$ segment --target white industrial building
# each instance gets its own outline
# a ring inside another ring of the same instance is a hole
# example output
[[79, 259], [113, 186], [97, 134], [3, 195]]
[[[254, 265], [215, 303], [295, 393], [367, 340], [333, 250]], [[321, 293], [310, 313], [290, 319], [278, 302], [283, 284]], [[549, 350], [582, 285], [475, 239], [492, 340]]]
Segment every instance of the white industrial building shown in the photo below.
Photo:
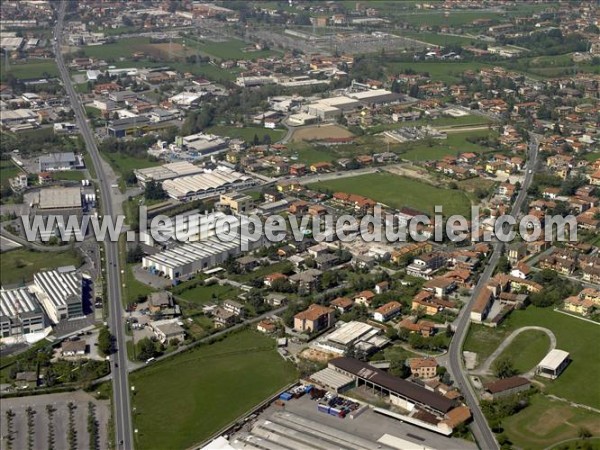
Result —
[[43, 331], [45, 327], [45, 318], [44, 313], [38, 301], [29, 291], [26, 287], [12, 289], [0, 289], [0, 338], [19, 337], [26, 334]]
[[186, 92], [182, 92], [176, 95], [169, 98], [168, 100], [173, 104], [180, 107], [187, 108], [194, 106], [198, 106], [201, 98], [206, 93]]
[[568, 365], [570, 361], [570, 356], [568, 352], [557, 349], [553, 349], [548, 353], [538, 365], [536, 369], [536, 375], [552, 379], [556, 379]]
[[353, 348], [357, 351], [362, 352], [367, 355], [373, 353], [388, 344], [391, 341], [383, 335], [381, 329], [362, 322], [354, 321], [345, 323], [343, 322], [338, 322], [334, 331], [315, 340], [311, 345], [315, 349], [343, 356], [349, 348]]
[[61, 153], [53, 153], [39, 157], [39, 172], [52, 171], [62, 171], [81, 168], [85, 167], [82, 155], [76, 155], [72, 152], [65, 152]]
[[233, 241], [225, 242], [214, 236], [206, 240], [189, 243], [178, 246], [153, 255], [145, 256], [142, 261], [142, 267], [153, 273], [173, 279], [185, 278], [223, 263], [230, 257], [234, 257], [242, 253], [242, 249], [253, 250], [264, 245], [264, 236], [254, 240], [247, 237], [238, 235]]
[[224, 166], [220, 166], [213, 170], [206, 170], [203, 174], [192, 175], [164, 181], [162, 186], [165, 191], [171, 198], [183, 201], [202, 199], [218, 195], [230, 191], [244, 189], [257, 185], [258, 181], [250, 176], [238, 172]]
[[61, 321], [83, 316], [82, 291], [82, 277], [74, 268], [68, 267], [45, 271], [34, 274], [34, 282], [30, 289], [40, 301], [52, 323], [56, 324]]
[[161, 166], [139, 169], [135, 169], [134, 172], [139, 183], [143, 186], [148, 182], [152, 180], [158, 182], [179, 177], [198, 174], [203, 172], [204, 170], [198, 166], [186, 161], [178, 162], [165, 164]]
[[17, 124], [28, 123], [37, 123], [38, 119], [38, 115], [30, 109], [17, 109], [15, 110], [0, 110], [0, 125], [5, 126], [9, 126]]
[[150, 246], [154, 245], [155, 241], [154, 237], [159, 236], [161, 240], [168, 241], [175, 241], [180, 243], [187, 242], [194, 242], [207, 239], [224, 230], [222, 225], [219, 230], [217, 225], [222, 223], [225, 218], [229, 216], [220, 211], [208, 213], [202, 213], [196, 212], [183, 214], [175, 216], [168, 224], [156, 224], [148, 231], [144, 230], [140, 230], [140, 241]]

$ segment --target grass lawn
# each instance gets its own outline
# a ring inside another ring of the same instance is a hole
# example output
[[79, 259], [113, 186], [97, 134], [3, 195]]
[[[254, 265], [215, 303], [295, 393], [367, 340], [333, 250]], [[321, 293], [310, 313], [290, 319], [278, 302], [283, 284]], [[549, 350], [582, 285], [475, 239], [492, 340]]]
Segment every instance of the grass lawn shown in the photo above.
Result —
[[33, 280], [33, 275], [43, 269], [53, 269], [57, 267], [71, 265], [79, 266], [79, 257], [70, 251], [49, 253], [32, 251], [27, 249], [17, 249], [1, 254], [0, 260], [0, 282], [3, 286], [11, 284], [25, 283]]
[[337, 159], [337, 155], [330, 151], [313, 148], [307, 146], [301, 148], [296, 152], [297, 156], [297, 161], [309, 165], [318, 162], [332, 162]]
[[153, 161], [143, 158], [136, 158], [125, 154], [117, 153], [101, 153], [105, 158], [117, 172], [123, 175], [135, 169], [151, 167], [157, 166], [161, 164], [159, 161]]
[[208, 286], [198, 286], [184, 291], [180, 294], [175, 294], [180, 297], [195, 304], [203, 304], [218, 300], [235, 299], [239, 294], [239, 290], [229, 285], [224, 285], [215, 284]]
[[131, 385], [136, 387], [132, 402], [135, 408], [134, 423], [139, 432], [136, 436], [136, 447], [147, 449], [187, 448], [203, 440], [275, 392], [296, 379], [297, 373], [293, 365], [283, 360], [276, 351], [274, 339], [247, 330], [228, 336], [222, 341], [209, 345], [197, 347], [190, 351], [157, 363], [131, 375]]
[[427, 213], [433, 213], [435, 205], [444, 205], [444, 215], [449, 216], [453, 214], [469, 215], [470, 211], [470, 203], [465, 193], [458, 190], [443, 189], [408, 178], [385, 173], [377, 173], [316, 183], [308, 186], [315, 189], [325, 189], [335, 192], [341, 191], [365, 196], [395, 208], [406, 206], [420, 210]]
[[265, 135], [270, 136], [272, 144], [282, 139], [286, 132], [285, 130], [279, 129], [269, 129], [262, 127], [238, 127], [217, 125], [209, 128], [204, 131], [211, 133], [232, 138], [237, 138], [242, 139], [249, 143], [252, 143], [255, 135], [258, 136], [259, 141], [262, 143]]
[[67, 171], [63, 171], [53, 172], [52, 175], [53, 179], [57, 180], [72, 181], [80, 181], [85, 179], [85, 175], [84, 171], [80, 170], [71, 170]]
[[[551, 399], [541, 394], [537, 394], [532, 397], [530, 405], [516, 415], [506, 418], [502, 422], [505, 432], [515, 446], [525, 449], [544, 449], [564, 440], [578, 437], [580, 427], [584, 427], [598, 436], [600, 428], [600, 415], [580, 408], [575, 408], [564, 402]], [[577, 448], [592, 448], [583, 446]]]
[[579, 450], [584, 448], [590, 450], [600, 450], [600, 438], [592, 438], [588, 439], [575, 439], [571, 441], [552, 447], [552, 450]]
[[588, 161], [593, 162], [599, 159], [600, 159], [600, 152], [589, 152], [584, 155], [584, 159]]
[[40, 78], [45, 76], [56, 77], [59, 75], [57, 66], [53, 59], [43, 60], [34, 60], [24, 63], [12, 63], [6, 66], [4, 62], [4, 58], [2, 58], [2, 62], [0, 64], [0, 80], [4, 80], [9, 73], [13, 74], [18, 79], [31, 79]]
[[550, 339], [547, 334], [541, 331], [531, 330], [523, 332], [516, 336], [509, 346], [503, 351], [499, 357], [510, 357], [514, 364], [515, 369], [521, 373], [525, 373], [531, 370], [540, 362], [550, 349]]
[[129, 57], [139, 51], [144, 51], [144, 46], [150, 45], [150, 39], [143, 37], [120, 39], [113, 43], [94, 46], [87, 46], [82, 48], [85, 55], [89, 57], [103, 59], [113, 59], [123, 57]]
[[572, 360], [566, 370], [555, 380], [544, 381], [545, 386], [545, 392], [596, 408], [600, 408], [600, 389], [582, 389], [582, 386], [597, 386], [596, 374], [600, 371], [600, 360], [598, 356], [598, 347], [592, 343], [600, 342], [600, 326], [560, 313], [549, 308], [538, 308], [531, 306], [524, 310], [514, 311], [508, 319], [496, 329], [491, 329], [482, 325], [472, 325], [463, 349], [479, 353], [480, 362], [490, 355], [511, 331], [525, 326], [534, 325], [545, 327], [553, 331], [557, 339], [557, 348], [569, 352]]
[[428, 73], [432, 80], [454, 83], [459, 80], [462, 73], [468, 70], [472, 70], [476, 71], [487, 64], [475, 62], [453, 62], [439, 61], [437, 62], [396, 62], [388, 63], [387, 66], [391, 73], [400, 73], [407, 69], [411, 69], [419, 73]]

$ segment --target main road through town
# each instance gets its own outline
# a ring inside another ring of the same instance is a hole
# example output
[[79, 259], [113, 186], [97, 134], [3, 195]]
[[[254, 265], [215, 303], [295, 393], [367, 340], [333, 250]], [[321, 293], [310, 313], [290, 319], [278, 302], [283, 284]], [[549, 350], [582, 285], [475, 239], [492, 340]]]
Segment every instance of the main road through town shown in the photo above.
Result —
[[[486, 450], [499, 449], [498, 444], [479, 406], [479, 402], [466, 373], [462, 358], [462, 348], [468, 332], [470, 323], [470, 312], [476, 299], [491, 277], [503, 252], [503, 242], [494, 242], [491, 256], [474, 290], [470, 299], [461, 312], [461, 316], [457, 322], [455, 333], [448, 352], [449, 365], [448, 369], [464, 396], [466, 402], [471, 410], [473, 418], [472, 430], [479, 447]], [[527, 195], [527, 191], [531, 184], [536, 168], [538, 153], [539, 139], [537, 135], [531, 134], [528, 149], [528, 160], [525, 177], [510, 214], [517, 219]]]
[[[133, 449], [132, 425], [127, 366], [127, 357], [122, 305], [121, 298], [118, 242], [112, 242], [106, 239], [105, 247], [107, 298], [109, 305], [109, 328], [115, 339], [116, 351], [111, 361], [111, 367], [113, 383], [113, 395], [116, 448], [129, 450]], [[59, 8], [54, 37], [54, 42], [57, 65], [67, 94], [70, 99], [79, 129], [94, 166], [98, 178], [102, 210], [105, 218], [112, 217], [113, 207], [111, 200], [111, 187], [107, 178], [104, 173], [103, 165], [94, 136], [87, 119], [81, 100], [74, 88], [61, 51], [61, 45], [67, 1], [61, 1]]]

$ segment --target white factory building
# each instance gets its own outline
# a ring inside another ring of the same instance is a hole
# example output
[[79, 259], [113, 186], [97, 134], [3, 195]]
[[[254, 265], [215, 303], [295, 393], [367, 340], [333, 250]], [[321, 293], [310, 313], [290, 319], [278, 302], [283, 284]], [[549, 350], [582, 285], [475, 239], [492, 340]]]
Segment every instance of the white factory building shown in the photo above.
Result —
[[181, 139], [181, 147], [186, 151], [200, 155], [207, 155], [223, 151], [228, 149], [228, 140], [220, 136], [211, 134], [199, 133], [186, 136]]
[[234, 257], [242, 253], [244, 248], [250, 251], [263, 246], [264, 242], [264, 236], [255, 241], [247, 237], [241, 236], [230, 242], [221, 241], [216, 235], [206, 240], [183, 244], [156, 254], [144, 257], [142, 261], [142, 267], [153, 273], [173, 279], [185, 278], [223, 263], [230, 257]]
[[150, 246], [154, 245], [156, 240], [153, 238], [159, 235], [162, 242], [173, 241], [181, 243], [188, 242], [194, 242], [207, 239], [214, 236], [218, 233], [223, 231], [224, 226], [223, 221], [226, 217], [231, 217], [220, 211], [216, 211], [210, 213], [206, 212], [202, 213], [194, 212], [178, 215], [172, 218], [170, 223], [166, 224], [161, 223], [153, 225], [149, 231], [144, 230], [140, 230], [140, 241]]
[[40, 301], [52, 323], [56, 324], [61, 321], [83, 316], [82, 293], [82, 276], [73, 268], [67, 267], [44, 271], [34, 274], [34, 282], [30, 289]]
[[230, 191], [244, 189], [254, 186], [258, 183], [256, 179], [233, 170], [224, 166], [220, 166], [213, 170], [205, 170], [204, 173], [167, 180], [163, 182], [162, 186], [165, 191], [171, 198], [182, 201], [196, 200], [215, 196]]
[[45, 318], [44, 313], [38, 301], [29, 291], [26, 287], [12, 289], [0, 289], [0, 338], [19, 337], [26, 334], [43, 331], [45, 327]]

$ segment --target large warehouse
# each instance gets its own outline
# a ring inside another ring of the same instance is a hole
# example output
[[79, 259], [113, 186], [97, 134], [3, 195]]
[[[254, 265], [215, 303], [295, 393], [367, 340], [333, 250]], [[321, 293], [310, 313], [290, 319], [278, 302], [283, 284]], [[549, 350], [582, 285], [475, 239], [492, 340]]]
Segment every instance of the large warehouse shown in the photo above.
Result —
[[31, 294], [27, 288], [22, 287], [15, 289], [0, 289], [0, 338], [17, 337], [26, 334], [42, 331], [45, 327], [44, 313], [37, 299]]
[[182, 201], [188, 201], [206, 198], [218, 195], [229, 191], [243, 189], [256, 185], [258, 182], [253, 178], [223, 166], [217, 168], [200, 174], [164, 181], [162, 186], [165, 191], [171, 198]]
[[55, 270], [44, 271], [34, 274], [34, 283], [30, 288], [40, 301], [51, 321], [55, 324], [59, 323], [60, 321], [83, 316], [82, 291], [82, 278], [80, 274], [69, 268], [59, 268]]
[[148, 182], [153, 180], [158, 182], [183, 176], [187, 176], [202, 173], [203, 169], [183, 160], [182, 162], [177, 162], [165, 164], [161, 166], [139, 169], [135, 169], [134, 172], [139, 183], [143, 186]]
[[251, 250], [264, 246], [264, 237], [254, 241], [243, 236], [226, 243], [215, 236], [206, 240], [188, 243], [169, 249], [153, 255], [145, 256], [142, 261], [142, 267], [154, 273], [173, 279], [185, 278], [223, 263], [231, 256], [236, 256], [242, 253], [242, 247]]

